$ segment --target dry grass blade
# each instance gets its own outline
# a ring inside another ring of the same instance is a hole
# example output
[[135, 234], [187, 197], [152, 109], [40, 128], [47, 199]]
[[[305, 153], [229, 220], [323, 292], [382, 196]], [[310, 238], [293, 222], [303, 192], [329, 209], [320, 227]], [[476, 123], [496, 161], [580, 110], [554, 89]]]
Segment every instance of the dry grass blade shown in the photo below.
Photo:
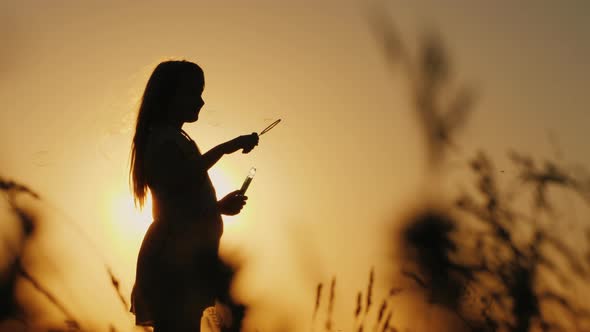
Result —
[[130, 307], [126, 300], [120, 288], [120, 284], [118, 280], [115, 276], [111, 269], [108, 265], [105, 265], [105, 268], [110, 277], [111, 283], [114, 289], [117, 294], [119, 299], [123, 306], [126, 312]]
[[355, 313], [355, 319], [359, 319], [358, 318], [362, 310], [362, 292], [359, 291], [357, 294], [356, 306]]
[[37, 199], [40, 199], [40, 196], [29, 188], [23, 185], [22, 185], [10, 180], [6, 180], [1, 177], [0, 178], [0, 190], [11, 192], [9, 191], [20, 193], [20, 192], [25, 193], [26, 193]]
[[328, 310], [325, 327], [327, 331], [332, 331], [333, 323], [333, 313], [335, 301], [335, 293], [336, 279], [337, 278], [333, 277], [331, 282], [329, 299]]
[[392, 320], [393, 313], [391, 310], [386, 317], [383, 325], [382, 332], [386, 332], [390, 330], [391, 318]]
[[378, 43], [382, 48], [388, 62], [393, 67], [400, 63], [401, 63], [405, 69], [412, 68], [407, 50], [395, 28], [391, 19], [385, 15], [383, 8], [378, 8], [375, 6], [367, 9], [367, 21]]
[[321, 303], [321, 298], [323, 286], [322, 282], [317, 285], [316, 292], [315, 305], [313, 314], [312, 319], [312, 324], [314, 323]]
[[33, 286], [38, 292], [42, 294], [66, 317], [66, 321], [69, 325], [77, 327], [79, 330], [80, 325], [74, 318], [73, 314], [58, 300], [56, 296], [51, 293], [48, 289], [41, 285], [41, 283], [25, 270], [20, 261], [17, 266], [19, 274]]
[[388, 308], [388, 300], [387, 298], [383, 300], [379, 308], [377, 319], [374, 326], [374, 331], [378, 331], [378, 328], [381, 324], [383, 320], [384, 316], [384, 314]]
[[374, 284], [374, 268], [371, 268], [370, 274], [369, 277], [369, 281], [367, 289], [367, 297], [366, 302], [365, 313], [366, 315], [369, 311], [372, 303], [372, 296]]

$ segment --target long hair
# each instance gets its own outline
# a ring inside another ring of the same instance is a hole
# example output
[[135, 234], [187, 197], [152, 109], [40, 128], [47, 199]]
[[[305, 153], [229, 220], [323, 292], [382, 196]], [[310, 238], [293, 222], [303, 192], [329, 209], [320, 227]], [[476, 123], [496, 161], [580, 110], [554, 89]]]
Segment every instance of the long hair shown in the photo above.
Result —
[[162, 62], [154, 69], [148, 81], [141, 100], [138, 113], [135, 131], [131, 147], [130, 175], [130, 179], [135, 205], [142, 208], [144, 204], [147, 192], [147, 181], [145, 171], [145, 148], [149, 133], [151, 127], [160, 123], [166, 119], [170, 103], [178, 88], [185, 82], [187, 78], [194, 78], [199, 79], [204, 83], [204, 75], [202, 70], [197, 64], [183, 60], [178, 61], [175, 60]]

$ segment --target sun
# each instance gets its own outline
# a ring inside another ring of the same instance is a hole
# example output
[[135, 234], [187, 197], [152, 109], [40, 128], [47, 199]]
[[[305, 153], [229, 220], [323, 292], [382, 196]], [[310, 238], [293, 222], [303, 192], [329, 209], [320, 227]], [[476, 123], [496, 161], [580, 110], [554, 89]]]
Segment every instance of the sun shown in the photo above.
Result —
[[152, 202], [151, 195], [147, 194], [144, 206], [141, 210], [135, 206], [132, 195], [129, 193], [122, 193], [113, 197], [112, 208], [112, 219], [119, 221], [118, 224], [123, 228], [122, 231], [128, 234], [139, 235], [143, 235], [147, 230], [152, 221]]

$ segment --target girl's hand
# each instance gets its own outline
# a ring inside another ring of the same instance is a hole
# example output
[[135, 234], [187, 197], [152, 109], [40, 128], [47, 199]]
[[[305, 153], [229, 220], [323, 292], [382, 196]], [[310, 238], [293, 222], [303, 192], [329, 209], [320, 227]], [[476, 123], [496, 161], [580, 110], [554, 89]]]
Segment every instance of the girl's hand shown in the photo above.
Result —
[[259, 143], [259, 138], [257, 133], [251, 133], [253, 134], [239, 136], [231, 140], [226, 143], [227, 144], [226, 149], [227, 147], [226, 153], [231, 153], [235, 152], [240, 149], [243, 149], [243, 153], [248, 153]]
[[221, 214], [227, 215], [231, 216], [236, 215], [240, 212], [245, 204], [248, 197], [241, 194], [239, 189], [230, 193], [220, 200], [218, 203], [219, 210]]

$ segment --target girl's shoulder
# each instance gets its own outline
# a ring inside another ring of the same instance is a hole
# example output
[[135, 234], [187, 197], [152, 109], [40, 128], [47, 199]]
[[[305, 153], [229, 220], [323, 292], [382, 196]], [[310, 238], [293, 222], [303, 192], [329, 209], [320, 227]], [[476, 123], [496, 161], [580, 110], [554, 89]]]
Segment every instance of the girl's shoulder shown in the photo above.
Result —
[[149, 142], [153, 144], [162, 143], [169, 141], [177, 143], [182, 143], [181, 140], [184, 136], [179, 131], [171, 127], [165, 126], [160, 126], [156, 127], [150, 127], [149, 132]]
[[154, 127], [150, 129], [148, 141], [148, 150], [156, 151], [164, 146], [168, 146], [171, 144], [179, 148], [185, 155], [189, 156], [195, 153], [191, 142], [181, 132], [174, 128], [170, 127]]

